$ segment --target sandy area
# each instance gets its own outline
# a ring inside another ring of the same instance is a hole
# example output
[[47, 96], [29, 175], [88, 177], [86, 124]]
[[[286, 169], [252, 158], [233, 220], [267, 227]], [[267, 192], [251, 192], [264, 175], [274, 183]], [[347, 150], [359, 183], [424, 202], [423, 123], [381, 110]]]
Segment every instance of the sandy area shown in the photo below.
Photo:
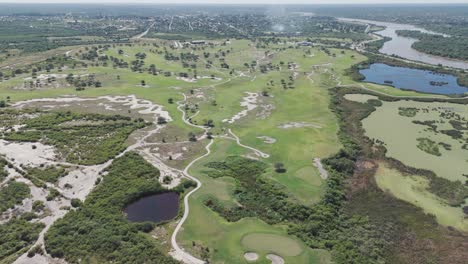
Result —
[[277, 255], [273, 254], [269, 254], [265, 257], [270, 260], [271, 260], [271, 263], [274, 264], [284, 264], [285, 262], [283, 258]]
[[264, 143], [268, 144], [272, 144], [276, 142], [276, 139], [272, 138], [273, 137], [263, 136], [259, 136], [256, 138], [263, 140]]
[[290, 123], [285, 123], [278, 126], [278, 128], [284, 129], [295, 128], [313, 127], [314, 128], [322, 128], [322, 126], [318, 124], [303, 122], [288, 122]]
[[314, 165], [318, 168], [320, 175], [322, 178], [322, 179], [326, 180], [328, 177], [328, 173], [323, 166], [322, 162], [321, 164], [321, 159], [319, 158], [314, 158]]
[[259, 257], [257, 253], [253, 252], [247, 252], [244, 254], [244, 258], [248, 261], [256, 261]]
[[[56, 159], [56, 153], [54, 147], [45, 145], [37, 142], [34, 143], [26, 142], [19, 143], [15, 142], [9, 142], [4, 140], [0, 140], [0, 154], [3, 154], [10, 161], [17, 166], [25, 165], [34, 167], [44, 163], [48, 163]], [[33, 150], [33, 145], [35, 147]]]
[[[91, 101], [95, 101], [106, 100], [111, 103], [120, 104], [127, 106], [131, 109], [137, 109], [139, 114], [150, 115], [154, 115], [154, 121], [156, 124], [158, 116], [164, 117], [168, 122], [173, 120], [172, 119], [167, 111], [164, 111], [162, 106], [155, 104], [148, 100], [139, 99], [134, 95], [130, 95], [128, 96], [104, 96], [93, 98], [84, 98], [72, 96], [67, 97], [34, 99], [25, 101], [17, 102], [11, 106], [18, 108], [23, 108], [33, 103], [38, 103], [36, 102], [45, 103], [49, 102], [54, 103], [71, 103]], [[108, 110], [113, 110], [112, 105], [107, 105], [101, 102], [97, 104], [103, 106]], [[55, 106], [51, 106], [50, 108], [57, 107]]]
[[[103, 164], [91, 166], [81, 166], [77, 169], [72, 171], [65, 176], [60, 178], [58, 181], [58, 185], [62, 192], [65, 196], [70, 197], [77, 198], [83, 201], [93, 188], [96, 181], [99, 176], [99, 174], [105, 168], [110, 165], [111, 161], [109, 161]], [[65, 185], [72, 186], [67, 188], [66, 189]]]
[[[49, 78], [54, 78], [59, 79], [68, 77], [67, 76], [67, 74], [40, 74], [34, 79], [43, 80], [47, 80]], [[29, 80], [35, 80], [31, 77], [28, 77], [23, 79], [26, 81]]]
[[237, 120], [246, 116], [247, 116], [248, 112], [252, 111], [258, 107], [257, 100], [259, 94], [257, 93], [246, 92], [247, 96], [243, 97], [243, 99], [240, 105], [245, 108], [245, 109], [236, 114], [232, 117], [230, 119], [226, 119], [222, 120], [222, 122], [226, 122], [231, 124], [235, 122]]
[[[156, 155], [151, 152], [151, 148], [143, 148], [145, 149], [138, 150], [138, 151], [143, 158], [149, 162], [154, 166], [159, 169], [160, 173], [159, 182], [160, 180], [161, 185], [169, 189], [176, 187], [184, 176], [182, 172], [178, 170], [168, 166]], [[164, 184], [163, 180], [165, 176], [169, 176], [173, 180], [168, 184]]]

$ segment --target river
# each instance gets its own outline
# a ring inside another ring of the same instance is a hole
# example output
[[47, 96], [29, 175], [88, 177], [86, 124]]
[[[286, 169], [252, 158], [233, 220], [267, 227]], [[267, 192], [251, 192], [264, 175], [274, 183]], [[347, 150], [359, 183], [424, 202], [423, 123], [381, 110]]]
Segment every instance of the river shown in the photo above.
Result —
[[345, 22], [358, 23], [370, 25], [368, 24], [385, 27], [385, 29], [380, 31], [374, 32], [383, 37], [388, 37], [393, 38], [389, 41], [387, 41], [379, 51], [380, 52], [387, 55], [396, 55], [405, 59], [421, 62], [433, 65], [437, 65], [440, 64], [444, 66], [463, 69], [468, 69], [468, 62], [432, 55], [417, 51], [411, 47], [413, 43], [417, 41], [417, 39], [399, 36], [396, 33], [397, 30], [416, 30], [425, 33], [442, 35], [447, 36], [447, 35], [426, 30], [413, 25], [405, 24], [401, 24], [369, 20], [346, 18], [338, 18], [338, 20]]

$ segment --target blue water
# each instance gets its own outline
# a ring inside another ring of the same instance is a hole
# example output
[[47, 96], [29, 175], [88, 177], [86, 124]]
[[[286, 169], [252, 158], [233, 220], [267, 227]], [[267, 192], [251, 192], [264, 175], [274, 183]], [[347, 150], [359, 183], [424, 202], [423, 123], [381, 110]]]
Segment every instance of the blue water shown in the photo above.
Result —
[[[360, 70], [360, 73], [365, 76], [365, 82], [377, 83], [378, 84], [390, 85], [396, 88], [401, 89], [413, 90], [426, 93], [441, 94], [461, 94], [468, 93], [468, 87], [461, 86], [457, 84], [457, 77], [447, 74], [442, 74], [431, 72], [431, 71], [401, 67], [390, 66], [386, 64], [378, 63], [374, 63], [367, 69]], [[437, 86], [431, 85], [431, 81], [448, 83], [441, 86]], [[394, 83], [385, 83], [385, 81], [391, 81]]]

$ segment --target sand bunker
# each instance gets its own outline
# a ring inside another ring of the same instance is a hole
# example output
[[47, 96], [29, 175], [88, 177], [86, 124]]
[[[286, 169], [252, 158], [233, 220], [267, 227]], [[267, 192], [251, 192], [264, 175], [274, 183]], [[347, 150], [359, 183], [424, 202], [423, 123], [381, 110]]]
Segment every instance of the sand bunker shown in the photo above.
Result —
[[273, 254], [269, 254], [265, 257], [270, 260], [271, 260], [271, 263], [274, 264], [283, 264], [285, 263], [283, 258], [277, 255]]
[[237, 120], [243, 117], [247, 116], [248, 112], [253, 110], [257, 108], [258, 107], [257, 103], [257, 99], [259, 95], [258, 93], [245, 92], [249, 95], [245, 96], [240, 104], [241, 106], [246, 108], [229, 119], [225, 119], [221, 122], [226, 122], [231, 124], [235, 122]]
[[244, 258], [248, 261], [256, 261], [259, 257], [257, 253], [253, 252], [247, 252], [244, 254]]
[[277, 127], [280, 128], [284, 129], [295, 128], [300, 128], [309, 127], [318, 128], [322, 128], [322, 126], [318, 124], [303, 122], [290, 122], [288, 123], [282, 124]]
[[259, 136], [256, 138], [261, 139], [262, 139], [264, 143], [268, 144], [272, 144], [276, 142], [276, 139], [272, 138], [273, 137], [263, 136]]

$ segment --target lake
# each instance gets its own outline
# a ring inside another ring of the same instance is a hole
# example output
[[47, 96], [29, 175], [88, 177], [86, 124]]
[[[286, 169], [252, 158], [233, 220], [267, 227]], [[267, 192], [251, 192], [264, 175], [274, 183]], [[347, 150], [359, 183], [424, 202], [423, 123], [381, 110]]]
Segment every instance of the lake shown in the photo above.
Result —
[[179, 195], [174, 192], [168, 192], [166, 193], [158, 194], [144, 197], [138, 200], [127, 206], [124, 210], [128, 220], [134, 222], [142, 222], [147, 221], [158, 222], [170, 220], [176, 217], [178, 213], [179, 205]]
[[367, 69], [363, 69], [358, 72], [365, 76], [365, 82], [368, 82], [392, 86], [399, 89], [408, 89], [426, 93], [443, 94], [447, 95], [450, 94], [459, 94], [468, 93], [468, 87], [458, 85], [456, 77], [452, 75], [435, 73], [431, 71], [392, 66], [380, 63], [374, 63]]
[[424, 33], [434, 34], [448, 36], [441, 33], [434, 32], [412, 25], [369, 20], [345, 18], [338, 18], [339, 21], [347, 22], [365, 24], [369, 25], [370, 24], [385, 27], [385, 29], [374, 33], [384, 37], [389, 37], [392, 39], [384, 43], [383, 47], [378, 52], [388, 55], [395, 55], [410, 60], [422, 62], [429, 64], [436, 65], [440, 64], [445, 66], [463, 69], [468, 69], [468, 62], [432, 55], [417, 51], [410, 46], [418, 40], [416, 39], [396, 35], [396, 30], [413, 30], [420, 31]]

